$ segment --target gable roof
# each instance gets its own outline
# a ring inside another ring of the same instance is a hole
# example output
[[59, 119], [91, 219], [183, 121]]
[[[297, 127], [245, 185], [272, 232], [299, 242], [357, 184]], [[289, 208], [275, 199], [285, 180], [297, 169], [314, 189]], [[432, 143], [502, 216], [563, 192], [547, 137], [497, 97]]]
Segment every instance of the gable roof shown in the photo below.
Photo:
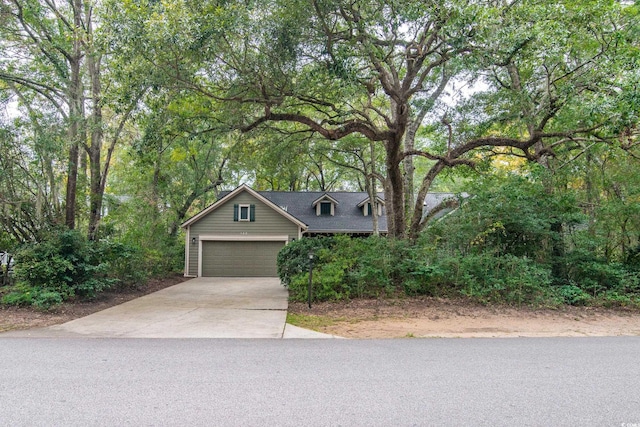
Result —
[[328, 193], [326, 192], [324, 192], [321, 196], [312, 202], [312, 206], [316, 206], [318, 203], [323, 201], [328, 200], [332, 202], [336, 205], [337, 205], [340, 203]]
[[[365, 204], [370, 202], [370, 198], [367, 194], [367, 197], [360, 202], [357, 206], [359, 207], [363, 207]], [[376, 195], [376, 203], [378, 203], [382, 205], [383, 207], [385, 204], [385, 200], [381, 197], [378, 195]]]
[[182, 224], [181, 227], [185, 228], [212, 212], [232, 199], [237, 195], [243, 192], [247, 192], [257, 199], [262, 202], [275, 211], [297, 225], [304, 229], [308, 228], [306, 224], [280, 207], [279, 205], [275, 204], [270, 200], [266, 198], [245, 184], [243, 184], [232, 191], [227, 193], [217, 201]]

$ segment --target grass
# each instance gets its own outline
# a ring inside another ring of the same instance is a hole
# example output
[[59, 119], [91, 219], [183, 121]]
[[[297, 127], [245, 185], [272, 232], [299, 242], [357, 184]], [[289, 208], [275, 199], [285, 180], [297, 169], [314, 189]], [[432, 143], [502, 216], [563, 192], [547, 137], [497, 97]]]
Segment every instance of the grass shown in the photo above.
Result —
[[287, 323], [296, 326], [317, 331], [322, 328], [333, 325], [345, 319], [335, 319], [327, 317], [312, 315], [289, 313], [287, 315]]

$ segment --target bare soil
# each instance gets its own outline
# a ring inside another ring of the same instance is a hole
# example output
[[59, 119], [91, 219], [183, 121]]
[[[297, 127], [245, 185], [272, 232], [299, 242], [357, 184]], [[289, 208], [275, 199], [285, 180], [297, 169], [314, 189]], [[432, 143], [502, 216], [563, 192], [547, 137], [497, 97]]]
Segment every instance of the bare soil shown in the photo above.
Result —
[[97, 312], [122, 303], [176, 284], [186, 280], [180, 273], [162, 278], [149, 280], [146, 284], [122, 289], [116, 289], [102, 293], [97, 299], [89, 301], [74, 301], [65, 303], [54, 309], [47, 311], [38, 310], [30, 307], [17, 307], [0, 305], [0, 332], [49, 326], [62, 323]]
[[[461, 300], [446, 300], [431, 298], [394, 298], [382, 300], [366, 299], [327, 303], [314, 303], [310, 310], [305, 303], [290, 302], [289, 313], [297, 317], [297, 325], [326, 333], [349, 338], [451, 337], [582, 336], [601, 336], [640, 335], [640, 310], [584, 307], [564, 307], [560, 309], [536, 309], [499, 306], [484, 306]], [[36, 309], [0, 306], [0, 332], [49, 326], [66, 322], [113, 306], [184, 281], [183, 275], [173, 275], [160, 279], [154, 279], [138, 287], [115, 290], [102, 294], [98, 299], [91, 301], [69, 302], [49, 311], [40, 311]]]
[[305, 303], [290, 303], [288, 310], [309, 327], [320, 332], [348, 338], [452, 337], [524, 337], [640, 335], [640, 311], [636, 309], [580, 307], [563, 307], [559, 309], [544, 309], [516, 308], [505, 306], [484, 306], [462, 300], [455, 301], [430, 298], [403, 298], [383, 300], [354, 300], [345, 302], [313, 304], [311, 310]]

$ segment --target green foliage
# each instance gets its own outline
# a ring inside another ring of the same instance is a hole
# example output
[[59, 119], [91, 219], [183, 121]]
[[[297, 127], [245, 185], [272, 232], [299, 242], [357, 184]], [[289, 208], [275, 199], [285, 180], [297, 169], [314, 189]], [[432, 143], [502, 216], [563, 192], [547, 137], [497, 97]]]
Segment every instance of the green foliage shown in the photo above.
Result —
[[626, 276], [627, 272], [621, 264], [617, 263], [609, 263], [605, 260], [596, 256], [592, 253], [579, 248], [573, 251], [567, 255], [566, 280], [570, 283], [575, 284], [583, 290], [595, 297], [605, 291], [619, 288]]
[[380, 237], [358, 238], [350, 238], [346, 236], [338, 236], [330, 238], [315, 238], [301, 239], [286, 246], [278, 255], [278, 269], [281, 280], [289, 287], [290, 297], [294, 300], [305, 300], [307, 296], [309, 263], [308, 252], [313, 249], [315, 255], [313, 275], [313, 296], [315, 300], [337, 300], [358, 297], [377, 297], [393, 291], [391, 284], [392, 258], [389, 240]]
[[50, 234], [47, 239], [40, 242], [24, 245], [16, 254], [16, 284], [2, 299], [2, 304], [31, 305], [41, 308], [47, 309], [64, 301], [76, 298], [94, 298], [101, 292], [118, 284], [130, 284], [144, 278], [139, 269], [140, 251], [124, 244], [107, 240], [90, 242], [79, 232], [74, 230], [61, 230]]
[[[321, 249], [331, 249], [335, 244], [335, 239], [331, 237], [319, 237], [317, 238], [307, 238], [294, 241], [284, 247], [279, 253], [277, 259], [277, 269], [281, 282], [286, 286], [290, 286], [293, 277], [308, 272], [309, 266], [309, 254], [313, 251], [317, 256]], [[315, 264], [320, 264], [316, 259]]]
[[596, 303], [613, 298], [619, 303], [636, 295], [639, 276], [629, 263], [613, 262], [603, 255], [608, 242], [588, 230], [586, 216], [579, 211], [577, 199], [571, 191], [544, 191], [551, 178], [545, 171], [535, 170], [529, 179], [512, 175], [499, 175], [478, 182], [473, 190], [474, 194], [459, 210], [429, 227], [412, 251], [424, 250], [423, 261], [410, 254], [406, 263], [410, 272], [406, 286], [413, 292], [441, 296], [442, 286], [478, 300], [522, 304], [553, 303], [554, 298], [562, 303], [580, 305]]
[[[52, 2], [27, 1], [3, 3], [1, 98], [18, 100], [19, 117], [0, 126], [0, 249], [17, 254], [19, 285], [3, 297], [18, 304], [50, 305], [73, 297], [91, 297], [108, 287], [180, 269], [184, 258], [179, 223], [213, 201], [221, 185], [234, 186], [240, 177], [252, 179], [257, 188], [288, 189], [362, 186], [362, 176], [381, 175], [396, 195], [403, 194], [403, 180], [394, 179], [410, 169], [400, 164], [411, 137], [403, 131], [421, 123], [416, 135], [416, 183], [429, 176], [435, 164], [476, 164], [464, 170], [466, 181], [474, 180], [478, 169], [490, 173], [507, 152], [544, 164], [545, 173], [513, 160], [504, 168], [520, 174], [494, 176], [464, 190], [474, 195], [454, 214], [432, 225], [415, 245], [381, 239], [326, 239], [320, 243], [302, 240], [286, 247], [279, 263], [281, 279], [294, 290], [305, 286], [309, 248], [317, 250], [317, 294], [324, 299], [379, 295], [401, 288], [409, 294], [470, 296], [484, 301], [534, 302], [548, 295], [540, 290], [554, 285], [563, 301], [580, 304], [606, 298], [620, 302], [634, 301], [640, 268], [640, 176], [637, 172], [640, 100], [638, 40], [640, 32], [638, 3], [597, 0], [586, 2], [426, 2], [418, 0], [353, 1], [175, 2], [109, 0], [97, 3], [85, 30], [98, 23], [96, 33], [73, 32], [65, 22], [93, 4], [79, 1], [57, 10]], [[72, 182], [67, 155], [72, 142], [100, 142], [86, 151], [92, 173], [79, 175], [76, 223], [85, 227], [96, 187], [112, 192], [99, 232], [104, 240], [90, 243], [73, 233], [50, 231], [64, 220], [64, 183]], [[387, 203], [387, 213], [401, 225], [404, 212]], [[86, 112], [73, 111], [75, 97], [88, 100]], [[80, 80], [73, 82], [72, 60], [79, 57]], [[89, 94], [91, 77], [97, 77], [96, 97]], [[474, 93], [457, 97], [461, 82]], [[482, 89], [474, 87], [477, 76], [483, 76]], [[448, 94], [444, 116], [441, 94]], [[19, 244], [40, 241], [17, 251]], [[403, 238], [404, 228], [390, 233]], [[114, 151], [99, 153], [114, 143]]]
[[112, 268], [135, 277], [122, 277], [125, 282], [143, 281], [145, 277], [161, 275], [166, 273], [178, 271], [183, 267], [184, 257], [184, 239], [179, 236], [174, 236], [166, 230], [174, 225], [172, 219], [168, 219], [166, 212], [160, 213], [151, 205], [141, 200], [132, 200], [123, 203], [116, 207], [110, 215], [106, 217], [102, 229], [103, 241], [115, 246], [112, 250], [114, 254], [122, 251], [122, 255], [114, 258]]
[[33, 289], [25, 284], [21, 283], [13, 287], [13, 289], [3, 296], [1, 300], [2, 304], [22, 306], [27, 305], [32, 305], [33, 297]]
[[592, 299], [590, 295], [583, 290], [577, 286], [573, 285], [564, 285], [557, 288], [557, 294], [561, 302], [571, 305], [587, 305]]
[[473, 255], [460, 258], [452, 270], [461, 294], [483, 302], [493, 302], [520, 305], [525, 304], [540, 305], [549, 299], [549, 289], [551, 282], [550, 270], [526, 257], [519, 257], [509, 254], [498, 256], [493, 256], [489, 254]]
[[16, 255], [16, 276], [18, 283], [23, 283], [37, 289], [45, 289], [58, 292], [66, 299], [76, 296], [76, 286], [83, 283], [97, 269], [90, 261], [91, 253], [86, 241], [78, 231], [63, 231], [55, 234], [45, 241], [25, 246]]
[[391, 241], [385, 238], [377, 237], [371, 237], [364, 239], [349, 239], [345, 241], [343, 252], [337, 254], [346, 256], [353, 260], [351, 268], [346, 271], [346, 278], [350, 288], [350, 295], [357, 297], [376, 297], [384, 295], [393, 291], [392, 281], [391, 280], [394, 275], [394, 248]]
[[550, 269], [525, 256], [518, 256], [511, 254], [495, 254], [490, 251], [465, 254], [459, 252], [451, 254], [447, 248], [443, 249], [438, 243], [423, 237], [413, 246], [408, 246], [404, 249], [401, 264], [404, 291], [410, 295], [424, 295], [440, 297], [464, 296], [485, 303], [503, 303], [519, 305], [540, 305], [548, 301], [551, 295], [550, 289], [551, 281]]
[[490, 252], [499, 255], [509, 254], [521, 257], [526, 257], [547, 263], [551, 262], [549, 249], [558, 241], [562, 240], [562, 236], [554, 227], [557, 223], [569, 226], [584, 220], [572, 195], [547, 192], [538, 182], [513, 174], [491, 176], [477, 181], [470, 191], [473, 196], [465, 200], [456, 214], [434, 224], [426, 232], [429, 239], [437, 241], [441, 249], [448, 249], [451, 253], [472, 254]]
[[134, 285], [138, 283], [143, 282], [154, 272], [144, 266], [146, 261], [143, 249], [125, 243], [108, 239], [103, 239], [95, 244], [96, 248], [96, 254], [102, 261], [108, 265], [106, 269], [107, 275], [111, 278], [117, 281], [118, 285]]
[[640, 271], [640, 244], [630, 250], [629, 251], [625, 260], [625, 265], [630, 269], [636, 271]]
[[342, 236], [318, 239], [302, 239], [287, 246], [280, 252], [278, 261], [280, 277], [289, 287], [291, 299], [304, 301], [307, 296], [308, 274], [308, 252], [313, 249], [316, 254], [313, 275], [314, 300], [335, 300], [359, 297], [375, 297], [401, 290], [408, 295], [425, 295], [437, 297], [463, 297], [484, 303], [503, 303], [515, 305], [636, 305], [640, 299], [640, 274], [634, 266], [635, 248], [630, 250], [626, 263], [609, 261], [601, 252], [606, 242], [593, 236], [585, 226], [587, 217], [580, 212], [577, 201], [572, 192], [548, 192], [542, 184], [548, 184], [549, 176], [535, 169], [529, 179], [507, 174], [476, 181], [473, 196], [465, 200], [462, 207], [434, 223], [414, 242], [371, 237], [363, 239]]

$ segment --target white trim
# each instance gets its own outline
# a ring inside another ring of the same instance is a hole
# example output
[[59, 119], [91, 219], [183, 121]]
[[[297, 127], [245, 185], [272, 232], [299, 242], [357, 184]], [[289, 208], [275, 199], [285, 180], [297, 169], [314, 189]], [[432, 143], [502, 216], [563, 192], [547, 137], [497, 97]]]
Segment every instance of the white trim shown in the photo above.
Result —
[[[251, 205], [249, 204], [238, 204], [238, 221], [243, 222], [250, 222], [251, 212]], [[247, 216], [246, 218], [242, 218], [242, 209], [246, 207], [247, 212]]]
[[197, 275], [198, 277], [202, 277], [202, 236], [199, 236], [198, 243], [198, 270]]
[[[377, 204], [381, 204], [383, 207], [385, 204], [385, 200], [380, 197], [381, 196], [376, 196], [376, 202]], [[372, 198], [368, 197], [363, 200], [356, 206], [361, 207], [365, 204], [370, 202], [371, 199]]]
[[190, 227], [187, 227], [186, 231], [185, 240], [185, 258], [184, 273], [184, 277], [188, 277], [189, 273], [189, 266], [190, 244]]
[[224, 197], [211, 205], [182, 224], [181, 227], [185, 228], [189, 226], [200, 219], [219, 207], [231, 200], [237, 195], [243, 191], [247, 192], [260, 201], [270, 207], [275, 211], [303, 229], [308, 227], [306, 224], [284, 210], [279, 206], [263, 196], [245, 184], [242, 185], [233, 190]]
[[235, 234], [231, 235], [200, 235], [200, 241], [283, 241], [288, 242], [290, 236], [286, 235], [238, 235]]
[[203, 241], [257, 241], [255, 242], [264, 241], [281, 241], [285, 243], [285, 246], [289, 241], [289, 235], [200, 235], [198, 241], [199, 248], [198, 255], [198, 277], [202, 277], [202, 251]]
[[324, 194], [312, 202], [312, 206], [314, 206], [314, 207], [320, 202], [324, 200], [328, 200], [338, 205], [339, 203], [335, 198], [331, 197], [328, 193], [324, 193]]

